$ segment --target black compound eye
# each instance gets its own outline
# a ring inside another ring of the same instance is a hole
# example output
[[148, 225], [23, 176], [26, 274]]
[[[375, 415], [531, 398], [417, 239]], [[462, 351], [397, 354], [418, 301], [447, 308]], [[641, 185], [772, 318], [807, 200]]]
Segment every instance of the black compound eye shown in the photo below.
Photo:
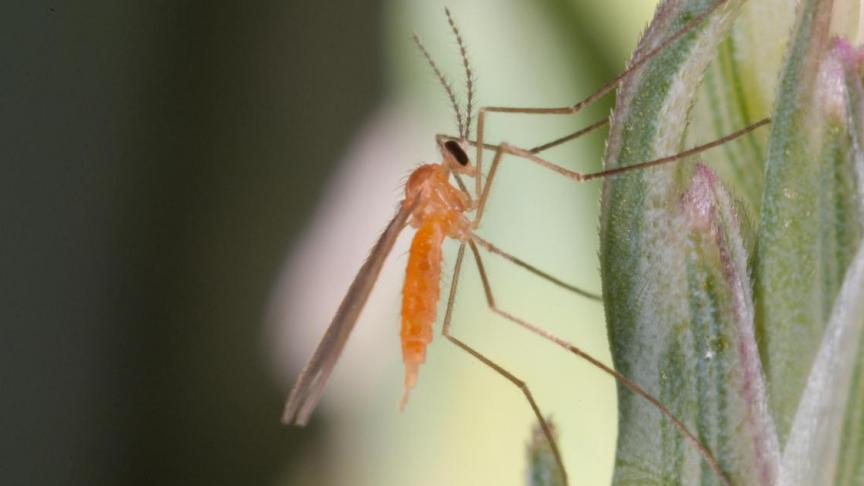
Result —
[[449, 153], [453, 156], [460, 165], [465, 166], [469, 164], [469, 159], [467, 155], [460, 145], [454, 140], [450, 140], [445, 142], [444, 146]]

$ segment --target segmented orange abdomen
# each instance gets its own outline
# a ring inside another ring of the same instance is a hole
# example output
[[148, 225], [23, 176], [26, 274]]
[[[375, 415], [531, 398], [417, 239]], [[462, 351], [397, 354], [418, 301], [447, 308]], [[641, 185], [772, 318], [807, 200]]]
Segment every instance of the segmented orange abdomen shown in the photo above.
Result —
[[412, 241], [403, 289], [401, 342], [404, 362], [406, 367], [405, 384], [405, 391], [402, 401], [404, 405], [408, 392], [415, 384], [419, 365], [424, 362], [427, 345], [432, 339], [440, 288], [440, 283], [442, 256], [442, 243], [447, 231], [448, 224], [447, 217], [426, 217], [417, 230]]

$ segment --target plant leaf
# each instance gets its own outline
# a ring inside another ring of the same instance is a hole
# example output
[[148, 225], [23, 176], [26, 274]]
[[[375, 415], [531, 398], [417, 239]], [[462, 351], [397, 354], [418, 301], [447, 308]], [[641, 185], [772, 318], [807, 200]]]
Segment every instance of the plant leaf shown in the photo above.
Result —
[[[845, 404], [844, 424], [841, 436], [841, 443], [834, 482], [839, 485], [861, 484], [864, 479], [864, 410], [861, 406], [864, 401], [864, 342], [859, 337], [857, 353], [846, 357], [855, 363]], [[844, 76], [846, 91], [846, 114], [852, 141], [853, 162], [856, 174], [859, 215], [859, 223], [864, 225], [864, 171], [864, 87], [862, 87], [862, 66], [864, 66], [864, 48], [859, 47], [854, 53], [848, 45], [840, 44], [841, 54], [840, 58], [844, 65]], [[853, 261], [852, 268], [860, 264], [860, 256]], [[863, 245], [859, 238], [859, 255]], [[864, 300], [864, 296], [858, 296], [859, 302]], [[858, 289], [864, 288], [864, 284], [859, 284]], [[859, 310], [859, 316], [864, 314]]]
[[[554, 453], [539, 423], [533, 427], [530, 441], [527, 448], [528, 468], [528, 474], [526, 484], [529, 486], [565, 486], [564, 477], [555, 459]], [[554, 435], [556, 435], [551, 419], [547, 419]]]
[[864, 51], [854, 49], [842, 40], [837, 40], [820, 72], [820, 93], [824, 110], [844, 112], [852, 147], [849, 163], [842, 165], [844, 180], [854, 186], [848, 191], [858, 196], [847, 198], [858, 218], [858, 226], [852, 220], [847, 231], [859, 236], [857, 240], [858, 251], [845, 273], [845, 278], [836, 300], [794, 419], [783, 459], [782, 485], [832, 484], [843, 485], [861, 484], [864, 477], [864, 410], [860, 405], [864, 395], [864, 302], [864, 246], [860, 242], [861, 207], [864, 188], [864, 154], [861, 143], [864, 132], [864, 91], [860, 78]]
[[[767, 409], [752, 327], [752, 309], [746, 265], [746, 253], [731, 203], [719, 185], [712, 182], [697, 200], [716, 210], [706, 228], [694, 223], [691, 210], [682, 210], [682, 198], [693, 166], [682, 165], [629, 173], [605, 181], [601, 225], [601, 263], [607, 318], [616, 368], [648, 390], [713, 448], [723, 468], [736, 484], [762, 484], [776, 475], [778, 448]], [[636, 59], [701, 12], [722, 2], [705, 23], [669, 47], [623, 84], [618, 95], [605, 158], [606, 167], [623, 166], [678, 152], [686, 135], [688, 112], [703, 73], [729, 28], [742, 2], [664, 1], [634, 55]], [[619, 385], [619, 438], [614, 483], [717, 484], [721, 479], [708, 470], [697, 450], [654, 408]], [[695, 178], [692, 187], [707, 185]]]
[[803, 486], [817, 484], [861, 484], [862, 465], [861, 448], [863, 419], [861, 404], [862, 391], [860, 357], [864, 348], [864, 264], [864, 245], [860, 245], [838, 296], [795, 417], [782, 462], [781, 486]]
[[[704, 80], [699, 89], [692, 115], [692, 125], [688, 132], [688, 147], [714, 139], [756, 122], [771, 110], [780, 69], [795, 17], [795, 10], [789, 7], [789, 0], [752, 0], [744, 4], [730, 34], [718, 47], [715, 58], [706, 71]], [[761, 199], [763, 179], [763, 163], [767, 149], [768, 130], [757, 130], [718, 149], [707, 152], [700, 157], [717, 172], [751, 215], [758, 215]], [[771, 22], [765, 22], [770, 16]]]
[[758, 338], [769, 385], [769, 401], [782, 443], [788, 433], [824, 328], [829, 318], [846, 269], [856, 248], [860, 233], [857, 198], [849, 152], [849, 139], [842, 113], [842, 100], [838, 109], [832, 106], [831, 93], [820, 75], [827, 52], [832, 2], [828, 0], [803, 0], [799, 5], [787, 57], [778, 88], [769, 143], [755, 266], [755, 288]]
[[773, 422], [768, 412], [766, 391], [754, 329], [754, 312], [747, 270], [747, 252], [738, 228], [738, 219], [730, 197], [714, 174], [705, 166], [699, 165], [682, 202], [689, 233], [687, 262], [691, 319], [689, 325], [695, 356], [687, 368], [694, 372], [697, 402], [697, 430], [705, 446], [716, 454], [724, 469], [730, 472], [736, 484], [773, 484], [778, 474], [780, 451]]

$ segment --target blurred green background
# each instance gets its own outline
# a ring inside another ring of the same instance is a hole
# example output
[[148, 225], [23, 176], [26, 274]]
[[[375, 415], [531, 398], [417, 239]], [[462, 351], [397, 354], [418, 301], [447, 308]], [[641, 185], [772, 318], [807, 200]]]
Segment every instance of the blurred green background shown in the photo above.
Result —
[[[417, 31], [460, 92], [463, 86], [458, 54], [439, 2], [371, 2], [6, 2], [0, 15], [3, 74], [0, 78], [2, 170], [0, 255], [2, 276], [0, 476], [3, 484], [73, 485], [370, 484], [521, 484], [532, 415], [518, 389], [438, 337], [404, 413], [397, 412], [403, 377], [398, 340], [399, 274], [405, 263], [406, 238], [397, 246], [311, 426], [302, 431], [278, 424], [285, 394], [318, 340], [355, 271], [400, 198], [403, 178], [421, 161], [436, 161], [433, 134], [455, 131], [455, 121], [440, 87], [409, 40]], [[483, 105], [552, 106], [574, 103], [620, 70], [653, 10], [653, 0], [453, 0], [448, 2], [467, 41]], [[545, 413], [555, 417], [573, 484], [603, 484], [610, 477], [615, 433], [615, 383], [566, 353], [489, 315], [472, 264], [461, 283], [453, 332], [528, 381]], [[597, 184], [579, 186], [512, 158], [502, 168], [481, 233], [496, 244], [577, 285], [597, 291]], [[490, 256], [486, 261], [501, 306], [546, 327], [609, 361], [600, 305], [563, 292]], [[608, 114], [611, 99], [577, 117], [494, 117], [487, 137], [523, 145], [542, 143]], [[597, 170], [602, 149], [602, 133], [547, 154], [571, 168]]]

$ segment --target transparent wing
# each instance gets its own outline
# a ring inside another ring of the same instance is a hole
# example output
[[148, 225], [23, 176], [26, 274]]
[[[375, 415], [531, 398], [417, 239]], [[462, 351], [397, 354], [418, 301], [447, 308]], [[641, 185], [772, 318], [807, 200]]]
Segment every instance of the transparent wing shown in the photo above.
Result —
[[341, 303], [332, 321], [311, 358], [302, 371], [288, 398], [282, 420], [284, 424], [304, 426], [320, 400], [325, 385], [368, 298], [386, 259], [414, 208], [404, 208], [400, 203], [399, 209], [372, 249], [368, 258], [358, 272]]

